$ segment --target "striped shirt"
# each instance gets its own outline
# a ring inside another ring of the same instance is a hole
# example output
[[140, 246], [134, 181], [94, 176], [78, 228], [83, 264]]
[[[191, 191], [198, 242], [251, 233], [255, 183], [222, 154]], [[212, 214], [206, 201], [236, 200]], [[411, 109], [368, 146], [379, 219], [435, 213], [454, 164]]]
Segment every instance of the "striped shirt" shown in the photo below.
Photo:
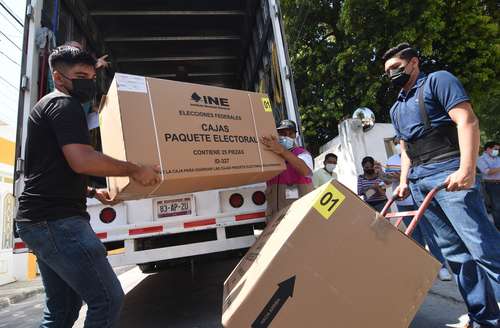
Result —
[[362, 175], [358, 175], [358, 195], [364, 196], [364, 200], [369, 203], [374, 202], [387, 201], [386, 193], [380, 193], [377, 189], [373, 187], [375, 183], [376, 184], [384, 183], [383, 180], [378, 177], [371, 179], [367, 179]]

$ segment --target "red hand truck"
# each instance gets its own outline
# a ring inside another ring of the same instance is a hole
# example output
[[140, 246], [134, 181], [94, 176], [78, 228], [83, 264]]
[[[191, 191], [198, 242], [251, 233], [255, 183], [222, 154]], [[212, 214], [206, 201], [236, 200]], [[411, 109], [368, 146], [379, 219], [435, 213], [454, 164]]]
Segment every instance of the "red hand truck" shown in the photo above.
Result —
[[394, 225], [398, 228], [402, 221], [404, 217], [413, 216], [412, 220], [404, 232], [407, 236], [411, 236], [419, 221], [422, 217], [424, 213], [427, 209], [430, 203], [436, 194], [442, 189], [446, 188], [446, 184], [444, 183], [436, 187], [431, 190], [424, 199], [420, 207], [415, 211], [397, 212], [391, 213], [387, 213], [390, 207], [398, 198], [398, 196], [394, 194], [388, 201], [382, 210], [380, 214], [388, 220], [392, 218], [399, 218]]

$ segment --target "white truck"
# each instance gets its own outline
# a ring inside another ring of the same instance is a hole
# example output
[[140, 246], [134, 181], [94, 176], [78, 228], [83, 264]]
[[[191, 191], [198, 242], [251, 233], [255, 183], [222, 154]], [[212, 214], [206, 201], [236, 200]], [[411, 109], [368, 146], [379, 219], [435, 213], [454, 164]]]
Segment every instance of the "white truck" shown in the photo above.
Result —
[[[75, 39], [98, 57], [108, 53], [113, 69], [98, 73], [98, 84], [104, 93], [115, 71], [167, 79], [181, 79], [185, 81], [268, 93], [272, 102], [276, 121], [287, 118], [298, 121], [297, 105], [278, 0], [145, 1], [129, 0], [28, 0], [26, 12], [16, 150], [16, 162], [14, 195], [19, 195], [23, 188], [24, 143], [26, 139], [26, 127], [30, 111], [39, 98], [46, 93], [50, 82], [47, 60], [50, 45], [59, 45]], [[88, 200], [88, 211], [91, 217], [91, 225], [108, 250], [110, 263], [114, 266], [138, 264], [143, 271], [154, 271], [160, 263], [191, 259], [198, 256], [248, 248], [255, 242], [254, 229], [264, 226], [266, 201], [263, 184], [126, 202], [110, 207], [104, 206], [94, 200]], [[29, 251], [23, 241], [16, 237], [14, 244], [14, 253]], [[99, 128], [91, 131], [96, 138], [96, 148], [100, 147]], [[94, 186], [104, 187], [102, 180], [93, 179]]]

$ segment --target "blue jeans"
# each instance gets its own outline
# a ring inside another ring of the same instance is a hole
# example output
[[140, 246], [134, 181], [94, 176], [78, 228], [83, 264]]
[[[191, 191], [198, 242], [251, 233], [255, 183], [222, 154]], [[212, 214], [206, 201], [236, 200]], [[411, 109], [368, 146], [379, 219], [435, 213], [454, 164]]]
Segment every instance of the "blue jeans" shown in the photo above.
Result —
[[485, 182], [485, 190], [488, 195], [490, 199], [491, 207], [491, 213], [493, 217], [496, 226], [500, 231], [500, 183], [497, 183]]
[[61, 328], [72, 327], [78, 316], [83, 300], [89, 305], [84, 328], [111, 328], [118, 320], [124, 298], [124, 294], [119, 281], [108, 261], [105, 247], [96, 236], [89, 223], [88, 219], [81, 217], [70, 217], [63, 219], [43, 221], [35, 223], [17, 222], [17, 229], [21, 238], [36, 255], [46, 294], [46, 305], [41, 328]]
[[[412, 234], [412, 238], [423, 247], [428, 246], [431, 254], [440, 262], [445, 266], [445, 259], [435, 239], [436, 234], [434, 230], [424, 215], [420, 220]], [[398, 211], [403, 212], [410, 211], [414, 211], [418, 208], [414, 205], [397, 205]], [[403, 220], [406, 226], [409, 225], [413, 217], [405, 217]]]
[[[444, 190], [438, 192], [426, 212], [426, 217], [436, 233], [436, 240], [452, 271], [457, 277], [458, 286], [467, 306], [470, 318], [477, 323], [490, 327], [495, 327], [499, 326], [500, 311], [495, 296], [495, 290], [500, 289], [500, 234], [488, 219], [484, 203], [480, 191], [479, 178], [471, 189], [455, 192], [448, 192]], [[430, 176], [410, 181], [411, 192], [417, 205], [421, 204], [425, 196], [434, 187], [443, 182], [454, 171], [444, 171]]]

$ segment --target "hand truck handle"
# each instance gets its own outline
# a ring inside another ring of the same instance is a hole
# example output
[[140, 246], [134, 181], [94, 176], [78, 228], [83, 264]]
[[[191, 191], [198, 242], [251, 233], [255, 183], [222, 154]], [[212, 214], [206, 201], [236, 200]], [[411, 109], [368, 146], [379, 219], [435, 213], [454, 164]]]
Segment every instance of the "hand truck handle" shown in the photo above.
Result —
[[[439, 191], [447, 187], [447, 183], [441, 183], [430, 191], [424, 199], [421, 205], [416, 212], [416, 213], [404, 233], [409, 237], [413, 232], [424, 213], [426, 211], [432, 200]], [[386, 204], [380, 214], [385, 217], [387, 214], [388, 210], [394, 201], [398, 198], [395, 193], [391, 198]]]

